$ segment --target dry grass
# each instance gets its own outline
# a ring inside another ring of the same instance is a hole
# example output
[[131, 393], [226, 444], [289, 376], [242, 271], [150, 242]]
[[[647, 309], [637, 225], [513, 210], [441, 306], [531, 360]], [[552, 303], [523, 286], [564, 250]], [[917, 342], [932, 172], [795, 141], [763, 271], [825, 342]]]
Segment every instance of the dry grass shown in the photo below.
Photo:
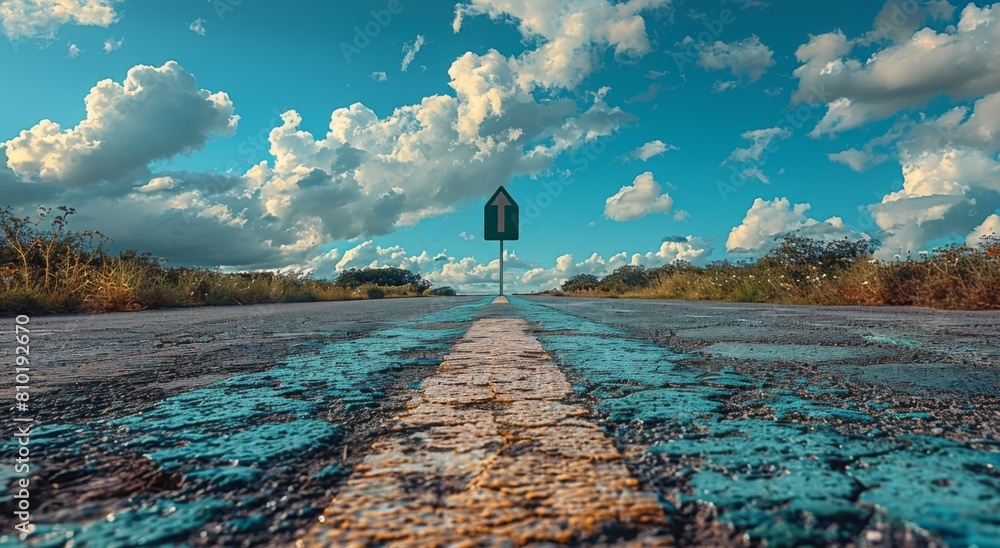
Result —
[[68, 218], [75, 212], [70, 208], [60, 208], [55, 211], [40, 207], [38, 219], [13, 217], [10, 208], [0, 208], [0, 314], [88, 311], [93, 312], [145, 310], [149, 308], [324, 301], [421, 296], [427, 292], [410, 286], [353, 289], [339, 286], [331, 281], [310, 279], [300, 274], [279, 274], [268, 272], [231, 273], [191, 268], [164, 268], [165, 261], [132, 251], [110, 256], [104, 249], [109, 240], [97, 232], [72, 232], [67, 229]]
[[[852, 248], [851, 253], [837, 255], [844, 250], [822, 249], [826, 244], [802, 240], [784, 244], [793, 247], [769, 255], [754, 263], [714, 263], [703, 269], [687, 265], [676, 265], [640, 272], [633, 269], [627, 276], [612, 274], [590, 287], [580, 288], [564, 287], [564, 294], [583, 297], [610, 297], [824, 305], [899, 306], [917, 306], [942, 309], [1000, 310], [1000, 238], [985, 238], [978, 247], [951, 245], [915, 259], [896, 262], [874, 261], [863, 247]], [[826, 255], [798, 253], [805, 245]]]

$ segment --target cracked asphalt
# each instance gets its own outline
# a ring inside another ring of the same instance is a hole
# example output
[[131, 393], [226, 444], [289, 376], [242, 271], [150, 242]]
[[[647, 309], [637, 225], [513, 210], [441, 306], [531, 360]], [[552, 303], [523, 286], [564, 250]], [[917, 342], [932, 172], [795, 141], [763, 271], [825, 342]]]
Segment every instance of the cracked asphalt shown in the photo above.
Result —
[[[827, 308], [658, 301], [519, 297], [499, 306], [484, 296], [169, 310], [140, 313], [32, 318], [32, 408], [38, 424], [33, 432], [33, 545], [287, 545], [307, 536], [351, 487], [353, 474], [387, 444], [447, 357], [477, 321], [511, 321], [540, 347], [565, 379], [567, 391], [545, 405], [573, 407], [573, 417], [601, 430], [642, 492], [658, 500], [665, 520], [656, 531], [658, 542], [685, 545], [725, 544], [915, 546], [999, 546], [1000, 539], [1000, 313], [947, 312], [912, 309]], [[12, 544], [12, 446], [4, 443], [0, 455], [2, 544]], [[556, 537], [594, 545], [629, 541], [627, 528], [605, 527], [599, 536]], [[433, 452], [445, 460], [469, 455], [445, 443]], [[403, 492], [430, 488], [426, 477], [402, 485]]]

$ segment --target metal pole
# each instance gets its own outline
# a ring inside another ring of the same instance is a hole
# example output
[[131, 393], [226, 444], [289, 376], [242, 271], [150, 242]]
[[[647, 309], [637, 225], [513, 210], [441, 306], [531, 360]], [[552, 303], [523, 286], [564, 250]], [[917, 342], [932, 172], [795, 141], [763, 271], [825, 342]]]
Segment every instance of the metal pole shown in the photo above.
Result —
[[504, 244], [503, 240], [500, 240], [500, 261], [499, 266], [500, 264], [499, 274], [500, 290], [499, 295], [502, 296], [504, 295], [503, 288], [503, 271], [504, 249]]

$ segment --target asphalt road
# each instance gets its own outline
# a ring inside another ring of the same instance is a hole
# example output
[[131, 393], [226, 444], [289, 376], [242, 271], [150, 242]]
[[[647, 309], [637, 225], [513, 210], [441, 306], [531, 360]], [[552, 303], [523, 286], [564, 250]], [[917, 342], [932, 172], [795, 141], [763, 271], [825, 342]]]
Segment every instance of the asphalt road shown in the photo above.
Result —
[[[1000, 314], [902, 309], [819, 308], [654, 301], [514, 298], [510, 305], [491, 305], [489, 298], [465, 297], [172, 310], [125, 314], [38, 317], [31, 320], [32, 381], [31, 500], [35, 533], [28, 539], [39, 545], [129, 545], [141, 538], [148, 544], [239, 545], [288, 544], [305, 537], [377, 454], [413, 400], [433, 385], [438, 366], [478, 321], [502, 325], [524, 325], [565, 378], [570, 391], [559, 400], [587, 414], [573, 419], [598, 426], [644, 493], [658, 498], [666, 523], [649, 535], [686, 544], [717, 543], [920, 545], [1000, 546]], [[13, 490], [0, 499], [1, 543], [13, 543]], [[0, 448], [0, 483], [14, 484], [15, 444]], [[611, 543], [625, 539], [626, 529], [606, 528], [599, 535], [575, 539]], [[3, 395], [13, 401], [13, 385]]]

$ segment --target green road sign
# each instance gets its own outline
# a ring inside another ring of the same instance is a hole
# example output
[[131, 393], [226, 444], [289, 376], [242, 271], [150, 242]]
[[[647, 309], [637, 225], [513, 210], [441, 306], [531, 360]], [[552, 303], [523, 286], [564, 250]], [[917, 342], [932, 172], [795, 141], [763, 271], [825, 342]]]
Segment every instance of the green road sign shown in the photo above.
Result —
[[485, 209], [485, 240], [515, 241], [519, 239], [519, 207], [502, 185], [493, 196], [487, 202]]

